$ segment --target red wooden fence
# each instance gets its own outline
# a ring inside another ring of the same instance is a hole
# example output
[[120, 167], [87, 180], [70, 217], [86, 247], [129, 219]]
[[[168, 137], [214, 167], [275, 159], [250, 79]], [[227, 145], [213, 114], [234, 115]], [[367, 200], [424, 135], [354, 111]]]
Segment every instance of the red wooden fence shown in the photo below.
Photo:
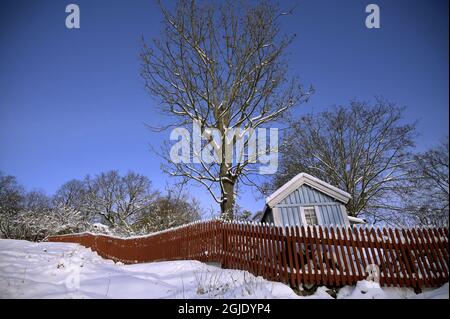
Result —
[[332, 286], [352, 285], [367, 277], [366, 267], [373, 265], [378, 266], [380, 284], [384, 286], [397, 286], [418, 288], [440, 286], [449, 280], [449, 245], [447, 228], [426, 228], [414, 229], [323, 227], [318, 226], [302, 227], [279, 227], [264, 224], [225, 222], [216, 220], [196, 223], [142, 237], [122, 239], [103, 235], [95, 235], [87, 233], [50, 237], [49, 241], [75, 242], [91, 248], [103, 257], [127, 263], [146, 262], [165, 260], [195, 259], [204, 262], [219, 262], [225, 268], [242, 269], [270, 280], [279, 281], [298, 287], [303, 283]]

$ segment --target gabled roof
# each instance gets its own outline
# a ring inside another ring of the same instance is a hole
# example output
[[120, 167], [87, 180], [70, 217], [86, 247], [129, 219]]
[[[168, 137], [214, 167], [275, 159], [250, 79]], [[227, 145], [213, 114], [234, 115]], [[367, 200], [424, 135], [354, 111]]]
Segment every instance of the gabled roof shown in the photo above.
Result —
[[273, 193], [273, 194], [266, 198], [266, 204], [271, 207], [275, 206], [277, 204], [296, 189], [305, 184], [345, 204], [351, 199], [351, 195], [348, 193], [317, 178], [313, 176], [306, 173], [300, 173], [293, 178]]

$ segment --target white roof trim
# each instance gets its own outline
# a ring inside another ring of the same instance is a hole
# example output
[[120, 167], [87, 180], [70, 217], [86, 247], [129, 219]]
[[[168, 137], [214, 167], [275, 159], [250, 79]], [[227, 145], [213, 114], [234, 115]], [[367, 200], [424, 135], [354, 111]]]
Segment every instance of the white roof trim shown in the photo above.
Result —
[[313, 176], [306, 173], [300, 173], [293, 178], [281, 187], [268, 197], [266, 199], [266, 204], [271, 207], [275, 206], [277, 204], [293, 191], [302, 185], [306, 184], [313, 188], [322, 192], [340, 201], [345, 204], [351, 199], [351, 195], [348, 193], [317, 178]]

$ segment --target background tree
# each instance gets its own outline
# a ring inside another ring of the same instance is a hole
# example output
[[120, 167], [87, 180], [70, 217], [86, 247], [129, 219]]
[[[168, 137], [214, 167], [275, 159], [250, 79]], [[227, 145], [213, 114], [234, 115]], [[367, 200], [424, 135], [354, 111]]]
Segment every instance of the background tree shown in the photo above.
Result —
[[9, 224], [12, 230], [8, 238], [23, 239], [33, 241], [43, 240], [49, 236], [56, 235], [82, 232], [85, 231], [92, 231], [91, 226], [86, 220], [81, 212], [67, 208], [61, 207], [53, 207], [49, 210], [44, 211], [38, 210], [31, 210], [23, 209], [16, 215], [14, 219], [10, 220]]
[[11, 223], [20, 211], [22, 207], [22, 203], [25, 192], [23, 187], [19, 184], [14, 176], [5, 175], [0, 171], [0, 235], [5, 238], [11, 238], [13, 230]]
[[38, 190], [35, 190], [28, 192], [23, 196], [22, 201], [22, 205], [23, 210], [25, 210], [45, 213], [46, 212], [50, 211], [52, 208], [52, 199], [43, 192]]
[[168, 190], [166, 195], [162, 196], [158, 196], [152, 204], [148, 206], [140, 213], [137, 221], [133, 226], [136, 231], [144, 234], [164, 230], [169, 228], [183, 225], [200, 219], [201, 215], [201, 211], [199, 203], [194, 199], [190, 199], [188, 195], [180, 189], [176, 189], [174, 190]]
[[87, 208], [86, 205], [88, 193], [87, 186], [85, 182], [81, 180], [73, 179], [63, 184], [55, 193], [53, 197], [53, 201], [54, 205], [81, 211], [86, 211]]
[[[288, 76], [285, 53], [294, 36], [281, 36], [279, 30], [279, 18], [284, 15], [278, 7], [266, 1], [259, 1], [253, 5], [240, 1], [213, 2], [180, 0], [172, 13], [161, 5], [163, 16], [163, 31], [160, 39], [153, 40], [152, 45], [143, 45], [141, 73], [147, 89], [161, 104], [161, 110], [171, 118], [171, 126], [183, 126], [192, 133], [192, 123], [198, 123], [202, 134], [207, 134], [207, 128], [218, 129], [221, 135], [221, 145], [229, 145], [226, 139], [226, 132], [236, 128], [247, 130], [254, 129], [278, 120], [296, 105], [306, 100], [311, 92], [305, 92], [295, 79]], [[166, 155], [167, 163], [163, 170], [185, 181], [194, 181], [204, 186], [221, 208], [222, 214], [232, 217], [235, 201], [235, 190], [237, 183], [249, 180], [253, 172], [251, 160], [246, 160], [236, 164], [225, 157], [225, 146], [215, 153], [219, 161], [212, 163], [205, 161], [197, 154], [193, 154], [201, 163], [173, 163]]]
[[405, 218], [402, 220], [404, 224], [409, 225], [448, 227], [449, 217], [449, 143], [447, 137], [445, 141], [423, 153], [415, 154], [414, 161], [409, 168], [409, 177], [407, 187], [399, 188], [400, 197], [403, 201], [402, 211], [406, 214]]
[[113, 170], [108, 172], [99, 174], [94, 178], [86, 177], [85, 180], [87, 192], [86, 203], [89, 210], [101, 218], [101, 221], [105, 222], [109, 227], [114, 228], [116, 232], [121, 232], [125, 234], [133, 233], [132, 225], [136, 220], [138, 214], [152, 204], [157, 194], [151, 187], [151, 182], [146, 176], [140, 175], [133, 172], [129, 172], [124, 176], [120, 176], [118, 172]]
[[340, 106], [330, 111], [326, 111], [316, 115], [312, 114], [307, 115], [292, 123], [284, 138], [282, 149], [283, 155], [279, 172], [270, 185], [276, 189], [300, 172], [306, 172], [342, 189], [351, 194], [352, 198], [346, 206], [350, 216], [358, 216], [363, 213], [366, 218], [370, 218], [373, 223], [385, 218], [379, 212], [398, 205], [392, 198], [395, 188], [404, 183], [407, 175], [405, 168], [411, 161], [410, 149], [414, 146], [415, 125], [402, 123], [402, 109], [382, 99], [377, 99], [376, 103], [372, 105], [364, 102], [354, 101], [347, 107]]
[[252, 214], [252, 212], [248, 210], [243, 210], [238, 219], [242, 221], [246, 221], [251, 220]]
[[78, 232], [82, 231], [89, 230], [89, 225], [83, 214], [79, 211], [55, 205], [50, 197], [39, 191], [26, 192], [23, 187], [17, 182], [16, 177], [0, 175], [0, 237], [5, 238], [22, 239], [35, 241], [43, 239], [50, 235]]
[[116, 235], [125, 236], [137, 234], [146, 234], [185, 224], [200, 219], [201, 211], [199, 203], [180, 189], [170, 189], [166, 195], [162, 196], [152, 189], [150, 180], [145, 176], [131, 172], [122, 176], [115, 170], [101, 173], [93, 177], [87, 176], [82, 180], [72, 180], [62, 185], [51, 197], [39, 191], [26, 192], [13, 176], [0, 175], [0, 238], [24, 239], [35, 241], [42, 240], [52, 235], [74, 233], [86, 231], [97, 232], [105, 232]]

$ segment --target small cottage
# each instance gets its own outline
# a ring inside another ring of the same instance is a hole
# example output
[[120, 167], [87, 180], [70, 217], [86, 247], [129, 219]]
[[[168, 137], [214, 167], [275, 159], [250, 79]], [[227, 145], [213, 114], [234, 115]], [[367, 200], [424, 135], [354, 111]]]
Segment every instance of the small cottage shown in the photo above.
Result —
[[366, 223], [361, 219], [348, 216], [345, 205], [351, 198], [350, 194], [315, 177], [305, 173], [300, 173], [285, 184], [266, 199], [266, 204], [261, 222], [273, 223], [278, 226], [322, 225], [323, 226], [331, 225], [348, 226], [359, 223]]

